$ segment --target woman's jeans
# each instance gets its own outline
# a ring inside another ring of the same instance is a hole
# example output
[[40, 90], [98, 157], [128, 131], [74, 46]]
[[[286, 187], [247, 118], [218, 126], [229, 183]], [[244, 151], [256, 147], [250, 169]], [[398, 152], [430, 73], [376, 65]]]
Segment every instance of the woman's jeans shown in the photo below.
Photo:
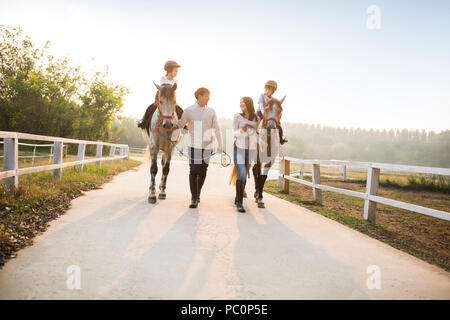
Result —
[[240, 181], [246, 181], [248, 171], [251, 163], [254, 159], [256, 150], [238, 148], [235, 144], [234, 146], [234, 162], [237, 172], [237, 180]]

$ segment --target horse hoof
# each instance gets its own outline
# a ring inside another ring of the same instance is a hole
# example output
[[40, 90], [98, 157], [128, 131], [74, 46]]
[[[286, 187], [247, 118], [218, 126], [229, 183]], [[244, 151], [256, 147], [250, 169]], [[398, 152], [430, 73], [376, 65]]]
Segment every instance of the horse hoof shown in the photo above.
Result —
[[148, 203], [152, 204], [156, 203], [156, 196], [149, 196], [148, 199]]
[[265, 204], [262, 202], [258, 202], [258, 208], [265, 208]]
[[166, 194], [159, 193], [161, 194], [158, 195], [158, 199], [164, 200], [165, 198], [166, 200]]

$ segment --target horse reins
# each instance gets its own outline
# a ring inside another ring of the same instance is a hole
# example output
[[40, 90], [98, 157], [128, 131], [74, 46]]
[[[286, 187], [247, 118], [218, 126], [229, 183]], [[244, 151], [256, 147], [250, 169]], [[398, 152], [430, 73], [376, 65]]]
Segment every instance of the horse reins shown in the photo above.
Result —
[[277, 125], [278, 128], [280, 125], [280, 121], [274, 117], [266, 118], [266, 107], [264, 107], [263, 120], [263, 126], [265, 127], [267, 126], [267, 122], [271, 120], [275, 121], [275, 122]]
[[164, 120], [165, 119], [173, 119], [175, 115], [175, 107], [174, 109], [171, 116], [169, 116], [163, 115], [160, 109], [160, 106], [159, 95], [158, 93], [158, 97], [156, 101], [156, 105], [158, 110], [158, 114], [160, 118], [160, 120], [158, 124], [154, 130], [151, 132], [156, 133], [159, 129]]

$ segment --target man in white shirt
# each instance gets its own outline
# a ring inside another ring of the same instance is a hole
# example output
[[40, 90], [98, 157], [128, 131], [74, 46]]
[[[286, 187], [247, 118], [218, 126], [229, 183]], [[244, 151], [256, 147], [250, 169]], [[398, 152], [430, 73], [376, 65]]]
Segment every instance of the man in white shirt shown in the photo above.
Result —
[[185, 109], [181, 118], [178, 123], [178, 128], [183, 128], [187, 123], [189, 134], [189, 149], [190, 167], [189, 180], [191, 192], [191, 201], [190, 208], [196, 208], [200, 200], [200, 194], [206, 175], [209, 162], [213, 147], [213, 131], [216, 138], [218, 146], [217, 153], [222, 153], [222, 138], [215, 110], [207, 106], [209, 100], [210, 94], [209, 90], [205, 88], [198, 88], [195, 93], [197, 103]]

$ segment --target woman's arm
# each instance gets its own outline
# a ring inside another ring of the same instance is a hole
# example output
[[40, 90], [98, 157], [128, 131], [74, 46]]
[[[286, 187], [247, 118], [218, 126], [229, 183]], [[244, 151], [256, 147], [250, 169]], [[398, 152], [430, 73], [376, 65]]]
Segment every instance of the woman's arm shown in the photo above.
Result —
[[241, 123], [240, 119], [240, 115], [238, 114], [236, 114], [233, 121], [233, 131], [234, 137], [238, 138], [239, 137], [245, 135], [249, 134], [248, 133], [242, 129], [240, 125]]

